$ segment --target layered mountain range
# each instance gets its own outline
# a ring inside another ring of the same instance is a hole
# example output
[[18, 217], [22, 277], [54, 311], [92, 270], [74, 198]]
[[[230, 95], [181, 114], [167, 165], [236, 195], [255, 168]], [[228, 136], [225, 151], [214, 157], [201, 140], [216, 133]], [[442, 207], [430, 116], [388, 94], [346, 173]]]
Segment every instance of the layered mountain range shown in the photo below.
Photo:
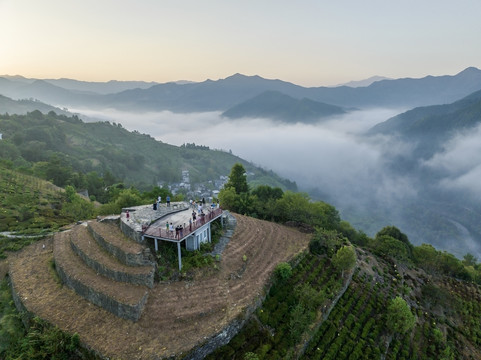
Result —
[[[80, 107], [101, 109], [108, 108], [132, 111], [160, 111], [165, 110], [184, 113], [191, 112], [220, 111], [229, 116], [241, 117], [261, 116], [276, 117], [279, 111], [275, 104], [283, 103], [285, 119], [295, 121], [302, 117], [296, 108], [303, 107], [309, 118], [316, 117], [320, 118], [355, 108], [391, 107], [402, 108], [450, 103], [481, 89], [481, 70], [470, 67], [453, 76], [429, 76], [422, 78], [386, 79], [374, 82], [368, 86], [356, 87], [345, 86], [331, 87], [304, 87], [280, 80], [271, 80], [256, 76], [248, 76], [237, 74], [216, 81], [208, 80], [198, 83], [182, 82], [158, 83], [113, 81], [105, 83], [84, 82], [66, 79], [51, 80], [27, 79], [20, 77], [0, 77], [0, 94], [16, 99], [34, 99], [61, 107]], [[292, 98], [289, 102], [283, 101], [283, 95]], [[331, 110], [326, 111], [327, 105], [331, 105]], [[291, 101], [295, 99], [301, 102]]]

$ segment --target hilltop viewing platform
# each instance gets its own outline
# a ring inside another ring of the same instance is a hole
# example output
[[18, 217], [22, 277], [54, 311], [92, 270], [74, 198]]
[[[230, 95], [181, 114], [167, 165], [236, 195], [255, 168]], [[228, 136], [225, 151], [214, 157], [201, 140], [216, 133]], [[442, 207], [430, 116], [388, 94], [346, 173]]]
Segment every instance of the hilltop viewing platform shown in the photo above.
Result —
[[165, 241], [177, 243], [179, 270], [182, 268], [181, 253], [181, 245], [183, 241], [186, 249], [192, 251], [200, 249], [201, 243], [211, 242], [211, 230], [210, 226], [211, 222], [222, 217], [223, 212], [222, 209], [214, 205], [206, 205], [200, 210], [196, 207], [184, 202], [176, 202], [169, 205], [165, 204], [161, 204], [156, 206], [148, 205], [127, 208], [123, 209], [122, 213], [120, 217], [122, 231], [129, 236], [141, 243], [146, 243], [151, 239], [153, 240], [156, 253], [159, 248], [158, 241]]
[[[217, 208], [199, 215], [195, 210], [196, 218], [195, 222], [192, 219], [192, 213], [189, 209], [179, 212], [167, 215], [157, 221], [145, 229], [144, 233], [144, 237], [148, 237], [161, 240], [177, 242], [181, 242], [193, 234], [200, 228], [214, 220], [218, 219], [223, 213], [222, 209]], [[166, 224], [173, 224], [173, 230], [171, 230], [170, 225], [168, 229]], [[175, 226], [182, 226], [182, 228], [176, 230]]]

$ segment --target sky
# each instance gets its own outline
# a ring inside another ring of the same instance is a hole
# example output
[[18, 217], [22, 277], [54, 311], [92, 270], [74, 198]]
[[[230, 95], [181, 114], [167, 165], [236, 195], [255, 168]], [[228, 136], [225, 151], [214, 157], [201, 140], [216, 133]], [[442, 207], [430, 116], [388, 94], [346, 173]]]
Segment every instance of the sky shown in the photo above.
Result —
[[20, 75], [31, 78], [70, 78], [87, 81], [136, 80], [163, 82], [182, 80], [198, 81], [222, 79], [237, 73], [287, 81], [306, 86], [329, 86], [378, 75], [393, 78], [453, 75], [470, 66], [481, 68], [481, 47], [479, 42], [481, 5], [480, 0], [429, 0], [417, 1], [365, 0], [316, 1], [252, 0], [235, 1], [215, 0], [164, 0], [41, 0], [0, 0], [0, 75]]

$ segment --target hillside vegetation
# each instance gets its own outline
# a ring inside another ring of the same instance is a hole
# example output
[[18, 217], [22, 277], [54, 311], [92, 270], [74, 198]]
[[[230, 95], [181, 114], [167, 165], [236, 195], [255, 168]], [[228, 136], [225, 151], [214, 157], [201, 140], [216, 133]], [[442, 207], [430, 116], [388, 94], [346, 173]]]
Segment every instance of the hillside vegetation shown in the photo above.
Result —
[[[208, 146], [198, 146], [191, 144], [179, 147], [160, 142], [148, 135], [127, 131], [119, 124], [105, 122], [85, 123], [76, 116], [58, 115], [52, 111], [45, 115], [38, 111], [34, 111], [24, 115], [0, 115], [0, 130], [3, 134], [3, 139], [0, 143], [0, 159], [7, 161], [14, 167], [48, 180], [59, 186], [72, 185], [78, 189], [88, 188], [90, 193], [96, 193], [98, 188], [120, 182], [145, 190], [159, 183], [181, 182], [181, 170], [189, 170], [191, 183], [204, 182], [217, 179], [222, 175], [227, 175], [235, 162], [242, 162], [251, 175], [249, 180], [254, 184], [259, 183], [295, 190], [295, 183], [282, 179], [272, 172], [261, 169], [227, 152], [218, 150], [210, 150]], [[100, 176], [108, 184], [98, 184]]]
[[[244, 328], [231, 342], [210, 355], [208, 359], [374, 359], [479, 359], [481, 355], [481, 341], [480, 310], [481, 289], [471, 282], [460, 280], [454, 269], [446, 270], [451, 266], [457, 266], [461, 272], [473, 265], [466, 266], [448, 254], [438, 252], [426, 245], [414, 248], [414, 253], [410, 260], [401, 260], [395, 251], [390, 255], [372, 249], [388, 239], [372, 239], [372, 244], [366, 247], [356, 247], [356, 262], [351, 271], [351, 276], [343, 276], [338, 255], [347, 239], [340, 240], [331, 256], [326, 246], [318, 254], [317, 247], [311, 242], [311, 251], [296, 264], [286, 277], [277, 276], [264, 302]], [[327, 240], [329, 233], [321, 232], [314, 238]]]
[[0, 231], [21, 231], [27, 229], [56, 229], [60, 226], [64, 225], [71, 221], [67, 216], [63, 216], [61, 212], [62, 204], [65, 199], [64, 190], [50, 183], [33, 176], [23, 174], [4, 167], [0, 165], [0, 192], [2, 195], [0, 198]]
[[[354, 229], [339, 217], [336, 209], [329, 204], [311, 201], [308, 196], [267, 186], [251, 189], [246, 185], [246, 175], [241, 163], [232, 168], [228, 183], [220, 195], [223, 205], [234, 209], [243, 209], [245, 213], [286, 223], [312, 233], [308, 250], [289, 262], [278, 263], [271, 275], [271, 282], [264, 301], [237, 336], [228, 344], [210, 355], [210, 359], [379, 359], [383, 357], [387, 359], [479, 359], [481, 355], [481, 318], [480, 299], [481, 267], [476, 258], [468, 254], [461, 260], [446, 252], [438, 251], [430, 245], [413, 246], [406, 235], [393, 225], [383, 228], [372, 238]], [[10, 324], [0, 332], [1, 354], [19, 354], [20, 349], [13, 350], [8, 344], [25, 344], [27, 351], [52, 351], [52, 340], [63, 336], [61, 332], [44, 324], [32, 334], [15, 341], [12, 334], [22, 334], [15, 322], [19, 319], [2, 287], [2, 322]], [[269, 228], [266, 222], [256, 224], [254, 219], [240, 217], [241, 223], [248, 221], [249, 225], [240, 228], [240, 242], [234, 242], [232, 246], [251, 246], [240, 251], [236, 249], [234, 259], [223, 258], [219, 266], [229, 273], [242, 275], [254, 258], [261, 262], [254, 268], [259, 271], [264, 255], [260, 256], [256, 244], [283, 240], [282, 233], [264, 233], [258, 228]], [[13, 182], [27, 183], [30, 178], [8, 170], [1, 174], [10, 174]], [[69, 353], [75, 341], [75, 336], [66, 340], [67, 347], [58, 351]], [[38, 338], [38, 350], [28, 349], [34, 336]], [[182, 281], [170, 286], [180, 290], [186, 288]], [[213, 279], [208, 272], [202, 274], [208, 283]], [[159, 284], [157, 291], [169, 291]], [[240, 298], [232, 297], [232, 303], [238, 303]], [[72, 195], [67, 191], [66, 199]], [[41, 194], [46, 190], [40, 187]]]

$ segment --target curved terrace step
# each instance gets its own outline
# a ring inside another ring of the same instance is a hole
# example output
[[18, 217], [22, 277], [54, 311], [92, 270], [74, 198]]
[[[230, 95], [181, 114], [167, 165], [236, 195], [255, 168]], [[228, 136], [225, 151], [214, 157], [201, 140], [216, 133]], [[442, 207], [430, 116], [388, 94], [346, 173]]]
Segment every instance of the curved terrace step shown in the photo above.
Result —
[[73, 250], [86, 264], [97, 272], [115, 281], [125, 282], [140, 285], [144, 285], [152, 288], [154, 284], [154, 278], [155, 268], [153, 265], [143, 266], [128, 266], [120, 262], [113, 256], [105, 251], [93, 238], [89, 232], [86, 225], [77, 225], [72, 230], [70, 234], [70, 243]]
[[56, 234], [54, 238], [54, 255], [56, 270], [65, 285], [71, 288], [79, 295], [83, 297], [92, 303], [101, 307], [120, 317], [131, 320], [136, 321], [140, 318], [143, 309], [147, 301], [148, 293], [147, 287], [138, 285], [115, 281], [101, 275], [91, 268], [86, 265], [80, 257], [76, 255], [70, 245], [71, 235], [71, 231]]
[[151, 255], [150, 250], [137, 242], [133, 241], [123, 234], [119, 227], [113, 224], [90, 221], [88, 224], [88, 229], [94, 239], [109, 253], [116, 257], [122, 263], [129, 266], [142, 266], [151, 265], [155, 264], [150, 260]]

